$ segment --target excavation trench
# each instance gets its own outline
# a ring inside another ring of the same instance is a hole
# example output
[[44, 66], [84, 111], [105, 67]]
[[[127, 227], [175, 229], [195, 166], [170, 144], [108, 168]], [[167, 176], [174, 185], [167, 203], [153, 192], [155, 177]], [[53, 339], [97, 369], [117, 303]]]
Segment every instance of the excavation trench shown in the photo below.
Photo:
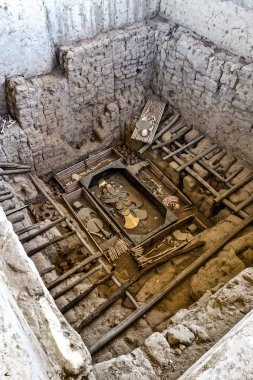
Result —
[[[166, 329], [169, 319], [180, 310], [188, 308], [208, 290], [221, 286], [246, 267], [252, 265], [252, 247], [249, 242], [239, 250], [237, 246], [237, 239], [251, 233], [252, 197], [241, 199], [244, 194], [252, 191], [252, 171], [203, 135], [186, 125], [186, 121], [175, 111], [167, 107], [153, 139], [149, 145], [132, 138], [136, 125], [136, 119], [131, 123], [126, 131], [125, 141], [116, 141], [112, 147], [55, 173], [47, 183], [28, 173], [22, 180], [26, 185], [26, 205], [11, 211], [6, 208], [15, 225], [20, 222], [18, 217], [24, 209], [25, 221], [22, 228], [15, 227], [20, 240], [24, 245], [27, 254], [34, 262], [45, 284], [65, 318], [80, 335], [92, 354], [94, 362], [100, 362], [129, 352], [141, 345], [152, 333]], [[222, 250], [228, 244], [232, 244], [229, 258], [225, 258]], [[3, 190], [2, 197], [10, 196]]]

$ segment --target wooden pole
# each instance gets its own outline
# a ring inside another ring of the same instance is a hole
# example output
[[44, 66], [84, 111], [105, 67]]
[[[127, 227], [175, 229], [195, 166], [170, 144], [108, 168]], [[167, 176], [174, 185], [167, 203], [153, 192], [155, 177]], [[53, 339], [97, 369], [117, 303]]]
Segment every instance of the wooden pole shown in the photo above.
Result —
[[19, 239], [22, 244], [23, 244], [35, 238], [41, 234], [47, 231], [52, 228], [58, 224], [62, 222], [66, 219], [66, 217], [62, 217], [51, 223], [47, 223], [45, 226], [33, 233], [28, 236], [24, 237]]
[[24, 209], [28, 208], [30, 205], [26, 205], [24, 206], [23, 206], [19, 208], [13, 210], [7, 211], [5, 212], [6, 216], [9, 216], [13, 214], [23, 210]]
[[[147, 267], [141, 270], [137, 275], [130, 279], [113, 293], [111, 297], [107, 300], [95, 310], [87, 317], [83, 320], [77, 328], [77, 331], [80, 333], [83, 329], [86, 326], [96, 319], [99, 315], [109, 308], [112, 304], [116, 302], [128, 288], [138, 281], [152, 270], [165, 263], [173, 257], [167, 257], [159, 260]], [[182, 254], [188, 252], [192, 249], [196, 248], [196, 245], [191, 245], [186, 251], [186, 247], [181, 249], [177, 250], [177, 255]], [[198, 243], [197, 247], [201, 245]], [[202, 246], [202, 241], [201, 244]]]
[[246, 177], [238, 183], [226, 191], [222, 194], [216, 197], [215, 200], [216, 203], [219, 203], [226, 198], [232, 194], [236, 191], [238, 190], [246, 184], [253, 179], [253, 174], [250, 175]]
[[163, 156], [163, 160], [167, 160], [171, 158], [175, 155], [180, 153], [189, 147], [190, 147], [201, 140], [206, 136], [202, 135], [198, 137], [187, 144], [182, 146], [182, 147], [179, 148], [175, 151], [164, 157]]
[[84, 274], [78, 278], [70, 284], [66, 286], [63, 288], [52, 297], [56, 300], [81, 282], [93, 274], [101, 269], [102, 267], [103, 266], [99, 265], [98, 266], [92, 269], [88, 272]]
[[217, 147], [217, 145], [216, 144], [205, 150], [201, 153], [193, 158], [189, 161], [180, 166], [177, 170], [177, 172], [180, 172], [187, 168], [189, 166], [193, 164], [198, 161], [209, 153], [216, 149]]
[[84, 266], [93, 261], [98, 259], [102, 254], [103, 253], [99, 252], [97, 253], [89, 256], [89, 257], [82, 261], [77, 265], [60, 276], [52, 282], [47, 285], [47, 289], [50, 290], [52, 289], [68, 278], [72, 275], [78, 272]]
[[139, 309], [135, 311], [131, 314], [125, 319], [112, 329], [100, 339], [89, 349], [90, 353], [93, 354], [102, 348], [102, 347], [113, 339], [132, 324], [134, 322], [147, 312], [174, 288], [206, 262], [210, 258], [233, 238], [253, 221], [253, 214], [247, 218], [239, 223], [229, 234], [218, 243], [208, 250], [187, 267], [172, 280], [160, 293], [155, 295], [146, 303], [139, 307]]
[[7, 170], [0, 172], [0, 176], [6, 175], [19, 174], [31, 172], [31, 170], [29, 169], [17, 169], [15, 170]]
[[73, 231], [70, 232], [64, 235], [60, 236], [57, 237], [35, 248], [28, 251], [27, 250], [27, 255], [30, 257], [42, 250], [53, 244], [54, 244], [66, 239], [71, 236], [75, 234]]
[[55, 269], [55, 265], [51, 265], [53, 266], [50, 266], [40, 271], [39, 272], [39, 273], [41, 277]]
[[59, 310], [62, 312], [63, 315], [65, 313], [77, 304], [83, 299], [87, 296], [100, 285], [107, 281], [108, 280], [113, 276], [113, 272], [111, 272], [101, 279], [97, 281], [91, 286], [75, 298]]
[[184, 135], [189, 131], [191, 130], [191, 127], [187, 127], [187, 126], [184, 128], [179, 132], [175, 134], [172, 138], [165, 142], [166, 141], [158, 143], [157, 144], [152, 146], [152, 150], [160, 148], [164, 146], [168, 146], [178, 139]]

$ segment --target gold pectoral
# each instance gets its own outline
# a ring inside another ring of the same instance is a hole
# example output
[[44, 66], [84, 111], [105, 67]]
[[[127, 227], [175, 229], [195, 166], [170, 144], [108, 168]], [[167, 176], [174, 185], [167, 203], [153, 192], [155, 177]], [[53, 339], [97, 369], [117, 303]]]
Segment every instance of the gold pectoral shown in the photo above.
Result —
[[134, 216], [130, 211], [131, 210], [126, 210], [122, 212], [119, 212], [124, 216], [125, 220], [125, 223], [123, 227], [127, 229], [133, 229], [139, 225], [140, 219]]

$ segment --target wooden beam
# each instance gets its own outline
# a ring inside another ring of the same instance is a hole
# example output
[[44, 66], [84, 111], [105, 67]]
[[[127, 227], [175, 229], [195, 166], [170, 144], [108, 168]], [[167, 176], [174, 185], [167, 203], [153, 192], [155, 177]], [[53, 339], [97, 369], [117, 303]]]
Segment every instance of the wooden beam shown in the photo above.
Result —
[[33, 233], [28, 236], [24, 237], [19, 239], [22, 244], [23, 244], [35, 238], [41, 234], [47, 231], [52, 228], [58, 224], [62, 222], [66, 219], [66, 217], [62, 217], [51, 223], [47, 223], [45, 226]]
[[78, 272], [84, 266], [93, 261], [98, 259], [102, 254], [103, 253], [99, 252], [97, 253], [89, 256], [89, 257], [82, 261], [77, 265], [60, 276], [52, 282], [50, 283], [46, 286], [48, 290], [50, 290], [52, 289], [68, 278], [72, 275]]
[[184, 128], [179, 132], [175, 134], [172, 138], [165, 142], [161, 142], [154, 145], [152, 147], [153, 151], [155, 149], [162, 148], [164, 146], [168, 146], [178, 139], [182, 137], [184, 135], [189, 131], [191, 130], [191, 127], [187, 127], [187, 126]]
[[71, 236], [75, 234], [72, 230], [71, 232], [64, 234], [66, 235], [59, 236], [33, 249], [27, 251], [27, 255], [30, 257], [37, 253], [53, 244], [54, 244], [66, 239]]
[[98, 266], [90, 270], [89, 272], [85, 273], [74, 281], [63, 288], [58, 292], [54, 295], [53, 296], [54, 300], [58, 299], [60, 297], [77, 285], [96, 272], [102, 269], [102, 267], [103, 266], [99, 265]]
[[253, 180], [253, 172], [252, 174], [246, 177], [238, 183], [220, 195], [215, 198], [215, 202], [218, 203], [219, 203], [226, 198], [232, 194], [236, 191], [238, 190], [246, 184], [252, 180]]
[[177, 173], [178, 171], [179, 173], [184, 170], [189, 166], [190, 166], [201, 159], [202, 158], [206, 156], [207, 154], [211, 152], [217, 148], [217, 146], [216, 144], [212, 146], [205, 150], [201, 153], [190, 160], [191, 161], [186, 162], [177, 169]]
[[101, 279], [97, 281], [91, 286], [72, 300], [67, 304], [60, 309], [63, 315], [65, 313], [77, 304], [87, 296], [94, 290], [99, 286], [108, 280], [113, 276], [113, 272], [111, 272]]
[[55, 269], [55, 265], [51, 265], [53, 266], [50, 266], [40, 271], [39, 272], [39, 273], [41, 277], [50, 272], [54, 270]]
[[242, 221], [229, 233], [219, 242], [215, 244], [198, 258], [194, 262], [188, 266], [180, 273], [159, 293], [155, 295], [147, 302], [141, 306], [116, 326], [113, 328], [93, 345], [89, 350], [91, 354], [95, 353], [103, 347], [127, 328], [134, 322], [146, 313], [155, 305], [160, 301], [173, 289], [190, 275], [194, 272], [222, 248], [232, 239], [253, 221], [253, 215], [252, 215]]
[[179, 148], [175, 151], [164, 157], [163, 156], [163, 160], [167, 160], [180, 153], [189, 147], [190, 147], [201, 140], [206, 136], [202, 135], [198, 137], [187, 144], [182, 146], [182, 147]]
[[238, 212], [244, 208], [252, 202], [253, 202], [253, 194], [251, 194], [251, 196], [240, 203], [236, 206], [236, 212]]

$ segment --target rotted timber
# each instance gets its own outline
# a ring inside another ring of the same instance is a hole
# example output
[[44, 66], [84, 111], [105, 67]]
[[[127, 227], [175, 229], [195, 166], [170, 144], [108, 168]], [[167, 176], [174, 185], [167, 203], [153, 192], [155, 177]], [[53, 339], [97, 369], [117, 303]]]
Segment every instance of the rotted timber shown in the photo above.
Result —
[[84, 274], [78, 278], [70, 284], [61, 289], [62, 290], [58, 292], [52, 297], [56, 300], [57, 299], [73, 288], [87, 278], [98, 271], [102, 269], [102, 265], [98, 265], [98, 266], [92, 269], [88, 272]]
[[86, 297], [94, 290], [99, 286], [109, 280], [113, 275], [113, 270], [112, 272], [106, 275], [106, 276], [99, 280], [93, 283], [92, 286], [91, 286], [72, 300], [67, 304], [60, 309], [60, 310], [63, 314], [65, 313], [72, 308], [82, 300]]
[[225, 199], [236, 191], [238, 190], [246, 184], [252, 180], [253, 180], [253, 172], [252, 174], [246, 177], [238, 183], [232, 187], [228, 190], [223, 193], [224, 194], [219, 195], [215, 198], [215, 202], [218, 203], [219, 203]]
[[57, 286], [58, 285], [63, 281], [67, 279], [71, 276], [76, 273], [83, 268], [83, 266], [87, 265], [89, 263], [98, 259], [103, 254], [100, 252], [95, 253], [97, 254], [91, 255], [89, 257], [82, 261], [77, 265], [60, 276], [55, 280], [47, 285], [47, 289], [50, 290]]
[[22, 244], [23, 244], [35, 238], [45, 232], [52, 228], [58, 224], [62, 222], [66, 219], [66, 217], [62, 217], [51, 223], [48, 223], [43, 227], [37, 231], [33, 233], [28, 236], [19, 239]]
[[42, 277], [46, 274], [51, 272], [52, 271], [56, 268], [55, 265], [51, 265], [53, 266], [50, 266], [40, 271], [39, 272], [40, 276]]
[[27, 251], [27, 255], [30, 257], [37, 253], [53, 244], [57, 243], [66, 239], [75, 234], [75, 232], [73, 231], [70, 232], [65, 234], [61, 236], [55, 238], [33, 249]]
[[168, 146], [183, 136], [192, 129], [191, 128], [186, 126], [179, 132], [175, 134], [172, 138], [165, 142], [159, 142], [159, 143], [156, 141], [157, 144], [153, 145], [152, 147], [153, 151], [155, 149], [162, 148], [164, 146]]
[[160, 301], [165, 296], [173, 289], [201, 266], [229, 242], [233, 238], [239, 233], [253, 221], [253, 214], [244, 220], [240, 222], [238, 226], [237, 226], [218, 243], [204, 253], [191, 264], [188, 266], [180, 273], [159, 293], [154, 296], [146, 303], [139, 307], [139, 309], [135, 311], [127, 317], [121, 322], [113, 328], [93, 345], [89, 350], [91, 354], [94, 354], [122, 332]]

